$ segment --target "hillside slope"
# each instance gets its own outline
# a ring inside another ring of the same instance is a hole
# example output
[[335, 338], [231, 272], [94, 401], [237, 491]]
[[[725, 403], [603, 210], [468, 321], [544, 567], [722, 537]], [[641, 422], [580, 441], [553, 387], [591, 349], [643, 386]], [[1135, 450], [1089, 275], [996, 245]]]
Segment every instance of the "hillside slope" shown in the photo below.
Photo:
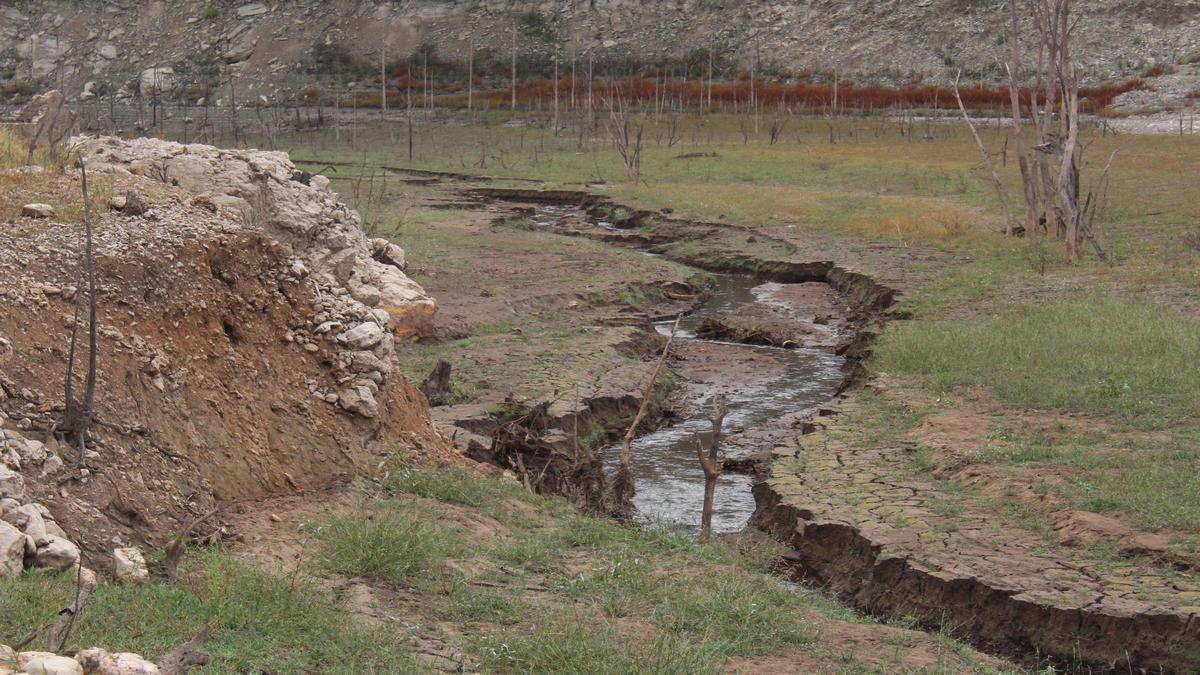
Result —
[[[663, 3], [612, 0], [519, 2], [420, 0], [399, 4], [360, 0], [231, 3], [170, 0], [92, 3], [67, 0], [15, 0], [0, 8], [0, 91], [20, 91], [29, 77], [76, 94], [90, 81], [97, 90], [122, 88], [151, 68], [170, 68], [170, 82], [191, 83], [194, 95], [237, 80], [240, 101], [295, 90], [328, 77], [369, 87], [384, 45], [388, 61], [401, 62], [428, 44], [435, 57], [462, 63], [472, 45], [478, 53], [475, 72], [505, 78], [515, 29], [525, 68], [546, 70], [556, 49], [564, 59], [591, 54], [598, 63], [658, 62], [694, 55], [714, 44], [722, 73], [748, 67], [757, 53], [763, 71], [828, 72], [836, 69], [848, 77], [894, 82], [951, 77], [956, 69], [998, 77], [1006, 39], [1004, 4], [971, 0], [885, 0], [870, 2], [843, 0], [804, 0], [793, 2], [691, 0]], [[1101, 0], [1079, 4], [1076, 52], [1091, 80], [1131, 76], [1157, 63], [1174, 64], [1200, 55], [1200, 0]]]

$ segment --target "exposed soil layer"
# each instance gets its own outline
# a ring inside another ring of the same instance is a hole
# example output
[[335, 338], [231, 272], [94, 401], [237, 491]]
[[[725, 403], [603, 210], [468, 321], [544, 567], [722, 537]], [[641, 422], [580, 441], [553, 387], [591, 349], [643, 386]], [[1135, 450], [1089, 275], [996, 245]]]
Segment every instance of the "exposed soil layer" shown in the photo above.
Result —
[[[99, 323], [97, 422], [83, 473], [73, 467], [78, 453], [55, 442], [50, 429], [62, 410], [64, 372], [79, 275], [78, 224], [19, 218], [0, 226], [0, 293], [4, 299], [0, 330], [8, 345], [0, 354], [0, 406], [10, 426], [46, 443], [68, 466], [57, 475], [26, 475], [27, 498], [42, 503], [102, 570], [113, 546], [135, 544], [151, 551], [198, 516], [231, 501], [310, 489], [371, 470], [370, 457], [390, 443], [442, 458], [456, 454], [429, 421], [425, 398], [399, 375], [378, 387], [379, 416], [371, 419], [341, 410], [311, 393], [314, 385], [330, 386], [328, 371], [336, 348], [331, 338], [303, 344], [287, 339], [317, 316], [322, 292], [311, 280], [296, 274], [291, 250], [273, 239], [189, 203], [188, 193], [133, 176], [93, 178], [93, 188], [136, 189], [152, 208], [144, 217], [132, 217], [104, 208], [96, 214]], [[38, 188], [67, 204], [79, 198], [76, 176], [51, 177]], [[220, 529], [220, 517], [206, 529]]]

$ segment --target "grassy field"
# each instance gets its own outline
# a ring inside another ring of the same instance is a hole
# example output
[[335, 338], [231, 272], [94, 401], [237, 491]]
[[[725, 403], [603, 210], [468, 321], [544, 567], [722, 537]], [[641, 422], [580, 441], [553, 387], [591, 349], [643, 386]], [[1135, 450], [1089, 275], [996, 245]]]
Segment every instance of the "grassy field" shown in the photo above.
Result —
[[[579, 514], [564, 500], [531, 495], [514, 481], [481, 478], [460, 470], [434, 472], [412, 467], [393, 467], [390, 477], [355, 510], [303, 525], [313, 544], [294, 572], [272, 576], [213, 549], [191, 552], [179, 584], [105, 585], [93, 596], [71, 645], [101, 644], [114, 651], [134, 650], [154, 659], [208, 624], [212, 662], [200, 672], [311, 672], [356, 673], [424, 672], [439, 664], [417, 659], [416, 637], [434, 632], [451, 642], [468, 668], [491, 672], [720, 673], [727, 660], [796, 654], [843, 670], [879, 663], [903, 667], [906, 652], [919, 649], [935, 665], [926, 672], [1002, 672], [1003, 666], [954, 640], [951, 633], [931, 635], [879, 624], [845, 609], [820, 592], [790, 586], [767, 571], [776, 553], [765, 543], [699, 545], [666, 529], [627, 526]], [[30, 575], [0, 582], [0, 642], [27, 633], [69, 601], [74, 588], [71, 575]], [[847, 626], [876, 631], [891, 646], [878, 653], [844, 651], [821, 635]], [[353, 609], [348, 594], [328, 590], [331, 579], [351, 580], [385, 602], [390, 619], [365, 619]]]

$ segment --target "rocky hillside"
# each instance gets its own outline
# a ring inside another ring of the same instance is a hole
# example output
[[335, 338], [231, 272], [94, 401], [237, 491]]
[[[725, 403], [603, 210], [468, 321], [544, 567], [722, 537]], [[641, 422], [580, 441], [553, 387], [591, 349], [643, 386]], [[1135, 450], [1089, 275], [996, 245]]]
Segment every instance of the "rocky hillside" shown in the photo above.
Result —
[[[368, 469], [379, 452], [402, 452], [449, 459], [455, 452], [430, 423], [425, 400], [395, 369], [394, 342], [425, 330], [437, 306], [403, 271], [404, 252], [394, 245], [365, 237], [356, 213], [339, 202], [322, 177], [298, 172], [283, 153], [233, 151], [147, 139], [75, 138], [72, 151], [86, 160], [95, 221], [99, 348], [96, 417], [92, 441], [82, 453], [55, 441], [54, 424], [61, 416], [70, 331], [82, 297], [80, 176], [76, 170], [0, 170], [0, 384], [0, 512], [35, 503], [60, 534], [89, 551], [104, 552], [119, 544], [154, 548], [214, 506], [267, 495], [317, 489]], [[64, 555], [38, 545], [26, 553], [25, 564], [57, 566]], [[221, 517], [206, 529], [221, 529]]]
[[[197, 99], [233, 80], [239, 84], [239, 101], [298, 91], [315, 83], [370, 86], [381, 57], [397, 63], [422, 50], [439, 60], [462, 63], [473, 45], [478, 73], [506, 76], [514, 28], [525, 71], [546, 70], [556, 49], [565, 58], [590, 52], [603, 67], [670, 60], [700, 62], [699, 53], [714, 44], [721, 70], [729, 75], [749, 65], [757, 53], [762, 71], [799, 74], [839, 71], [848, 77], [897, 83], [921, 79], [944, 79], [958, 67], [983, 76], [997, 75], [1006, 39], [1004, 3], [972, 0], [803, 0], [798, 2], [689, 0], [665, 3], [630, 0], [544, 0], [536, 3], [507, 0], [417, 0], [401, 3], [366, 0], [300, 0], [285, 2], [249, 2], [170, 0], [14, 0], [0, 6], [0, 94], [11, 96], [50, 84], [78, 95], [89, 81], [94, 93], [161, 85]], [[1091, 80], [1131, 76], [1159, 64], [1175, 64], [1200, 57], [1200, 0], [1097, 0], [1075, 5], [1080, 16], [1076, 50]]]

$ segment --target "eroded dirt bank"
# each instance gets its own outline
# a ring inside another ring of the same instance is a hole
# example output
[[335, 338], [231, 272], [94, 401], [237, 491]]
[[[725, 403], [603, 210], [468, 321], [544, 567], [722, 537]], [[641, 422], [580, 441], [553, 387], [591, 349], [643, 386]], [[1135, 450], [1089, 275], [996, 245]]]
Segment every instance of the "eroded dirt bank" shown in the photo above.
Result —
[[[55, 422], [61, 417], [70, 330], [83, 295], [78, 173], [31, 173], [9, 178], [12, 200], [48, 202], [59, 215], [14, 218], [0, 229], [0, 425], [28, 451], [0, 455], [8, 473], [1, 497], [43, 505], [103, 572], [115, 544], [155, 549], [201, 516], [232, 501], [318, 488], [370, 470], [372, 454], [391, 444], [434, 457], [453, 458], [452, 448], [429, 422], [425, 398], [394, 371], [394, 340], [426, 325], [434, 303], [397, 268], [372, 257], [373, 249], [403, 259], [399, 248], [371, 247], [352, 212], [328, 190], [298, 181], [285, 155], [181, 145], [151, 140], [88, 139], [74, 146], [88, 161], [95, 221], [99, 349], [95, 425], [84, 456], [55, 439]], [[195, 534], [208, 542], [228, 535], [218, 514]], [[76, 366], [77, 391], [81, 390], [86, 359]]]

